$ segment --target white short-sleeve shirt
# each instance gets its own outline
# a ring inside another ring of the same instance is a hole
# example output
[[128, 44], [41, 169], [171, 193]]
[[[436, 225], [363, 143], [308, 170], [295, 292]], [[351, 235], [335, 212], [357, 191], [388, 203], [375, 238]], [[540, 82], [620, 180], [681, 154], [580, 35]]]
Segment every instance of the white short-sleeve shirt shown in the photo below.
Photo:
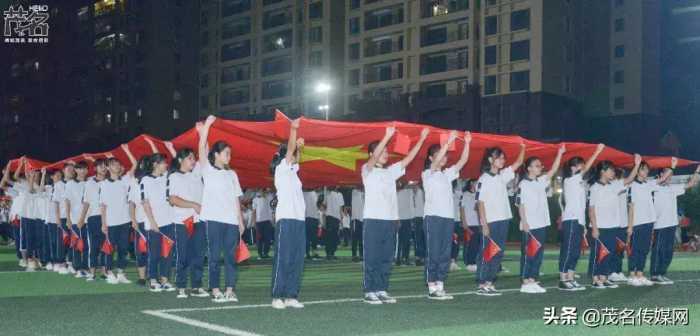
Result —
[[207, 164], [202, 167], [202, 172], [204, 183], [202, 202], [201, 218], [206, 221], [215, 221], [235, 225], [239, 224], [238, 212], [239, 197], [243, 195], [237, 174], [231, 169], [220, 169]]
[[597, 227], [602, 229], [619, 228], [621, 221], [619, 207], [619, 197], [621, 193], [624, 193], [625, 188], [623, 180], [616, 180], [604, 185], [597, 181], [590, 189], [589, 207], [594, 207]]
[[676, 185], [659, 185], [658, 189], [654, 194], [654, 204], [657, 216], [654, 226], [655, 229], [660, 229], [679, 225], [678, 212], [677, 197], [683, 195], [685, 192], [685, 185], [674, 184]]
[[106, 207], [106, 226], [116, 226], [132, 222], [129, 215], [128, 198], [128, 194], [129, 186], [133, 180], [130, 176], [124, 176], [117, 180], [107, 179], [99, 182], [100, 187], [99, 192], [99, 202]]
[[524, 206], [526, 221], [530, 229], [537, 229], [549, 226], [551, 223], [547, 195], [547, 190], [550, 184], [547, 176], [541, 176], [533, 180], [524, 178], [520, 181], [518, 195], [516, 203], [520, 206]]
[[319, 212], [317, 204], [318, 199], [318, 195], [316, 191], [307, 191], [303, 193], [304, 197], [305, 205], [305, 217], [315, 219], [319, 219]]
[[274, 183], [277, 191], [276, 220], [289, 219], [304, 221], [305, 219], [306, 206], [302, 189], [302, 183], [298, 176], [299, 164], [290, 165], [286, 159], [282, 159], [275, 169]]
[[[201, 170], [198, 162], [192, 171], [187, 173], [176, 171], [170, 174], [168, 178], [168, 196], [176, 196], [187, 201], [196, 203], [201, 205], [202, 199], [202, 190], [203, 188]], [[184, 208], [173, 206], [173, 222], [178, 223], [184, 223], [182, 222], [191, 216], [196, 223], [200, 217], [193, 208]]]
[[85, 182], [83, 181], [70, 180], [66, 182], [65, 191], [65, 198], [70, 204], [70, 214], [71, 220], [73, 224], [77, 224], [78, 221], [82, 212], [83, 204], [82, 205], [85, 186]]
[[636, 180], [630, 184], [628, 192], [630, 204], [633, 209], [633, 225], [641, 225], [655, 222], [657, 218], [652, 195], [654, 191], [658, 190], [658, 184], [657, 180], [648, 180], [643, 182]]
[[459, 208], [459, 202], [455, 203], [452, 194], [452, 182], [458, 178], [459, 174], [455, 166], [439, 171], [434, 171], [428, 168], [422, 172], [422, 181], [425, 192], [424, 216], [436, 216], [451, 219], [455, 219], [455, 207]]
[[65, 194], [66, 182], [60, 181], [54, 184], [53, 193], [51, 201], [55, 203], [58, 203], [59, 207], [59, 213], [60, 219], [66, 219], [66, 209], [64, 199], [65, 201]]
[[620, 220], [620, 227], [623, 228], [627, 228], [628, 224], [628, 203], [629, 205], [627, 188], [625, 188], [625, 189], [618, 197], [619, 206]]
[[258, 193], [252, 202], [252, 206], [255, 211], [256, 217], [256, 222], [272, 221], [272, 209], [270, 204], [270, 200], [267, 195], [263, 195], [262, 193]]
[[89, 204], [89, 208], [88, 210], [87, 217], [98, 216], [100, 215], [99, 194], [99, 183], [93, 176], [85, 182], [83, 198], [83, 202]]
[[364, 205], [364, 191], [357, 189], [353, 189], [351, 197], [351, 220], [357, 220], [362, 221], [363, 217], [362, 213]]
[[57, 224], [58, 220], [56, 216], [55, 204], [51, 201], [53, 194], [53, 185], [46, 185], [44, 193], [46, 213], [46, 222], [48, 223]]
[[413, 191], [408, 188], [404, 188], [397, 191], [398, 211], [400, 220], [408, 220], [414, 218], [413, 211], [414, 204], [413, 203]]
[[462, 201], [461, 202], [461, 206], [464, 210], [464, 212], [468, 227], [469, 226], [480, 226], [480, 224], [476, 202], [476, 194], [468, 191], [463, 193]]
[[563, 182], [563, 188], [565, 207], [562, 216], [563, 221], [575, 220], [581, 225], [585, 225], [586, 219], [586, 192], [587, 194], [586, 186], [581, 173], [577, 173], [570, 177], [565, 178]]
[[341, 207], [345, 206], [343, 195], [339, 192], [334, 190], [328, 193], [326, 202], [327, 206], [326, 214], [337, 219], [341, 219]]
[[424, 193], [423, 189], [419, 187], [414, 189], [414, 207], [413, 205], [414, 213], [414, 218], [423, 218], [424, 216], [424, 210], [425, 202]]
[[406, 173], [400, 161], [386, 168], [373, 167], [370, 170], [366, 163], [361, 169], [363, 182], [365, 193], [365, 201], [363, 215], [363, 219], [392, 220], [399, 220], [396, 181]]
[[498, 174], [494, 175], [488, 172], [482, 174], [478, 180], [476, 196], [478, 202], [484, 202], [485, 218], [488, 223], [512, 219], [512, 213], [509, 202], [507, 186], [510, 181], [514, 179], [515, 175], [511, 166], [501, 170]]
[[[133, 179], [133, 181], [130, 185], [128, 195], [128, 202], [134, 204], [135, 210], [135, 220], [139, 223], [146, 223], [146, 217], [141, 198], [141, 194], [140, 185], [136, 179]], [[145, 230], [150, 230], [150, 226], [145, 226]]]
[[[158, 228], [173, 224], [173, 214], [172, 207], [169, 202], [167, 196], [167, 187], [168, 179], [166, 174], [157, 177], [150, 175], [144, 176], [141, 180], [140, 184], [141, 192], [141, 198], [142, 202], [148, 201], [152, 209], [154, 220], [155, 220]], [[154, 225], [150, 221], [147, 215], [146, 220], [149, 224]]]

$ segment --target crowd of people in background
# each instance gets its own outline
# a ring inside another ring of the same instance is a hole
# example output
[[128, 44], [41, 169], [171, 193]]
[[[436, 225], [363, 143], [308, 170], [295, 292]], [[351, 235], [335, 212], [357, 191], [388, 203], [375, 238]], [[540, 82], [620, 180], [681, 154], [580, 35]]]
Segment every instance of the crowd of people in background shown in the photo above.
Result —
[[[198, 149], [176, 148], [166, 141], [167, 153], [160, 153], [151, 141], [152, 154], [136, 159], [125, 144], [122, 148], [130, 160], [128, 168], [114, 156], [89, 162], [69, 162], [59, 170], [31, 170], [23, 160], [13, 173], [7, 165], [0, 184], [6, 196], [0, 204], [0, 236], [15, 247], [19, 265], [29, 271], [46, 270], [90, 281], [103, 279], [110, 284], [130, 284], [125, 272], [131, 256], [137, 267], [137, 283], [152, 292], [177, 292], [177, 298], [212, 297], [213, 302], [238, 302], [235, 288], [239, 274], [234, 252], [241, 244], [256, 245], [258, 260], [272, 259], [271, 295], [273, 308], [303, 308], [298, 298], [305, 259], [336, 260], [339, 246], [351, 248], [351, 262], [362, 263], [364, 302], [371, 304], [396, 303], [388, 291], [392, 266], [422, 266], [430, 300], [452, 300], [445, 287], [449, 272], [463, 268], [476, 274], [477, 294], [487, 296], [502, 295], [495, 287], [498, 272], [510, 272], [501, 266], [511, 221], [519, 219], [521, 292], [534, 294], [547, 292], [539, 281], [548, 228], [553, 224], [549, 205], [555, 178], [562, 169], [560, 204], [562, 212], [558, 225], [560, 291], [584, 291], [576, 272], [583, 245], [589, 246], [591, 287], [596, 289], [617, 288], [621, 282], [633, 286], [672, 285], [666, 273], [671, 261], [679, 225], [677, 197], [699, 182], [699, 167], [685, 185], [669, 184], [677, 160], [654, 176], [651, 167], [636, 154], [633, 169], [626, 171], [608, 161], [595, 162], [605, 146], [601, 145], [589, 158], [573, 157], [563, 162], [566, 147], [562, 145], [552, 165], [545, 168], [540, 157], [525, 157], [526, 144], [521, 144], [520, 153], [509, 167], [502, 149], [489, 147], [481, 159], [481, 175], [478, 180], [460, 180], [460, 172], [469, 159], [471, 134], [451, 132], [445, 144], [429, 144], [420, 181], [405, 181], [402, 177], [426, 141], [429, 131], [424, 129], [418, 141], [403, 159], [390, 164], [386, 147], [396, 131], [389, 126], [382, 140], [368, 144], [369, 161], [361, 168], [362, 186], [305, 189], [297, 174], [305, 140], [297, 137], [299, 120], [291, 122], [289, 142], [282, 144], [269, 164], [275, 187], [244, 190], [229, 163], [234, 153], [227, 142], [208, 143], [208, 132], [215, 119], [211, 117], [196, 126], [200, 137]], [[464, 143], [455, 163], [447, 166], [447, 151], [458, 140]], [[206, 263], [208, 274], [208, 290], [202, 282]], [[621, 265], [626, 255], [628, 260], [627, 277]]]

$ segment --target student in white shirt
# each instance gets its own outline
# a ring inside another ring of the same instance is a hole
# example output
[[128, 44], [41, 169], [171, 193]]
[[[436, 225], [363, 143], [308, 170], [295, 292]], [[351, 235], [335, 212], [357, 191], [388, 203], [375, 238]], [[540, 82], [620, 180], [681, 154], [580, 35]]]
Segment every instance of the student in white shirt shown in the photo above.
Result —
[[[658, 189], [654, 194], [654, 205], [657, 217], [654, 226], [654, 239], [652, 245], [652, 251], [650, 263], [650, 267], [651, 281], [658, 284], [665, 285], [670, 285], [675, 282], [665, 276], [672, 260], [674, 249], [675, 232], [679, 224], [677, 197], [684, 194], [687, 189], [690, 189], [697, 185], [700, 180], [700, 166], [698, 166], [689, 180], [686, 185], [676, 184], [672, 185], [669, 183], [671, 179], [670, 177], [660, 184]], [[663, 174], [673, 174], [672, 169], [666, 168]]]
[[[521, 244], [520, 273], [522, 281], [520, 292], [527, 293], [545, 293], [546, 289], [540, 286], [537, 281], [542, 263], [546, 231], [551, 224], [547, 192], [553, 177], [558, 171], [562, 156], [566, 150], [565, 146], [561, 144], [556, 157], [549, 171], [543, 172], [544, 167], [541, 160], [537, 157], [529, 157], [525, 162], [516, 202], [519, 210], [520, 220], [520, 229], [522, 233]], [[530, 241], [535, 240], [542, 245], [532, 257], [527, 254]]]
[[630, 275], [628, 280], [628, 284], [634, 286], [650, 286], [654, 284], [644, 276], [644, 270], [647, 256], [650, 250], [654, 224], [657, 218], [653, 201], [653, 193], [659, 190], [659, 184], [665, 182], [671, 175], [677, 164], [677, 160], [674, 156], [671, 160], [671, 170], [665, 170], [665, 173], [657, 179], [653, 180], [647, 179], [651, 168], [647, 162], [642, 161], [639, 167], [636, 179], [630, 184], [628, 192], [629, 208], [629, 218], [627, 232], [627, 237], [632, 253], [628, 258], [628, 266]]
[[463, 239], [463, 258], [467, 271], [472, 272], [476, 272], [477, 268], [476, 264], [477, 260], [477, 257], [481, 243], [482, 237], [476, 203], [476, 191], [477, 181], [469, 179], [466, 183], [461, 203], [462, 221], [462, 229], [467, 233], [468, 239]]
[[[173, 205], [173, 220], [175, 224], [177, 256], [176, 285], [179, 290], [178, 298], [187, 298], [186, 290], [187, 286], [188, 276], [191, 283], [191, 289], [189, 295], [197, 297], [209, 297], [209, 293], [202, 288], [203, 267], [206, 237], [205, 225], [200, 219], [202, 195], [203, 188], [201, 171], [193, 151], [189, 148], [184, 148], [176, 153], [170, 142], [165, 142], [173, 157], [169, 178], [168, 193], [169, 202]], [[191, 234], [184, 225], [185, 220], [192, 223]]]
[[396, 299], [392, 297], [387, 293], [391, 271], [395, 245], [396, 234], [395, 223], [399, 219], [396, 186], [396, 181], [405, 174], [405, 169], [415, 157], [430, 132], [427, 128], [422, 130], [419, 140], [404, 159], [385, 168], [389, 158], [386, 146], [396, 131], [394, 127], [387, 127], [385, 135], [380, 142], [373, 142], [369, 144], [368, 149], [370, 156], [366, 164], [362, 167], [361, 171], [365, 194], [363, 233], [364, 261], [363, 265], [364, 275], [364, 302], [371, 304], [395, 303]]
[[37, 187], [39, 176], [37, 171], [32, 171], [25, 164], [25, 172], [26, 180], [21, 184], [20, 193], [25, 193], [25, 199], [21, 213], [21, 228], [24, 232], [25, 240], [27, 271], [31, 272], [40, 268], [38, 251], [40, 250], [41, 235], [40, 237], [41, 225], [37, 220], [36, 205]]
[[0, 180], [0, 189], [3, 189], [12, 199], [8, 215], [9, 215], [9, 221], [12, 227], [15, 244], [15, 251], [20, 267], [27, 267], [26, 263], [25, 254], [21, 247], [23, 243], [21, 228], [18, 210], [22, 201], [18, 191], [15, 187], [15, 183], [20, 180], [20, 176], [22, 168], [26, 163], [23, 157], [19, 162], [18, 166], [14, 173], [10, 175], [10, 165], [9, 161], [4, 169], [2, 180]]
[[[241, 239], [242, 231], [239, 226], [243, 223], [239, 197], [243, 195], [237, 175], [229, 166], [231, 158], [231, 146], [223, 141], [217, 141], [211, 146], [211, 150], [207, 151], [207, 142], [210, 128], [217, 118], [209, 115], [204, 124], [198, 123], [196, 127], [199, 134], [198, 160], [202, 171], [204, 185], [202, 198], [200, 218], [206, 223], [208, 242], [209, 284], [214, 302], [220, 303], [229, 302], [239, 302], [234, 290], [236, 285], [237, 267], [234, 256]], [[220, 258], [223, 253], [225, 272], [225, 294], [220, 290]]]
[[[85, 181], [88, 171], [86, 163], [81, 161], [75, 164], [74, 169], [76, 173], [76, 178], [66, 182], [66, 188], [65, 197], [67, 221], [71, 236], [76, 235], [79, 237], [83, 237], [84, 218], [82, 218], [83, 201]], [[83, 278], [87, 276], [87, 260], [83, 259], [88, 255], [78, 250], [76, 245], [69, 248], [70, 258], [73, 263], [68, 265], [69, 272], [74, 273], [76, 278]]]
[[592, 289], [617, 288], [618, 286], [607, 279], [611, 272], [611, 258], [607, 257], [598, 258], [601, 243], [611, 253], [615, 253], [615, 232], [620, 224], [620, 216], [618, 198], [620, 193], [624, 192], [625, 186], [632, 182], [637, 174], [641, 160], [640, 155], [635, 155], [635, 165], [629, 176], [624, 180], [615, 180], [615, 167], [611, 161], [600, 161], [596, 167], [595, 183], [590, 188], [588, 209], [591, 228], [591, 235], [593, 242], [590, 247], [593, 280]]
[[413, 190], [402, 181], [398, 181], [397, 188], [398, 189], [397, 194], [399, 218], [399, 225], [397, 235], [397, 242], [395, 260], [395, 265], [399, 266], [402, 264], [409, 265], [409, 260], [412, 231], [413, 207]]
[[581, 239], [585, 239], [586, 207], [586, 184], [583, 177], [593, 165], [598, 156], [603, 150], [605, 146], [600, 143], [593, 154], [584, 162], [584, 158], [577, 156], [569, 159], [566, 163], [563, 170], [563, 201], [565, 204], [562, 216], [561, 242], [560, 247], [559, 263], [560, 281], [558, 286], [559, 290], [577, 291], [586, 289], [575, 281], [575, 272], [580, 254]]
[[301, 308], [305, 307], [298, 300], [304, 263], [304, 250], [306, 236], [305, 217], [305, 202], [302, 190], [302, 184], [298, 176], [300, 155], [304, 144], [303, 138], [297, 138], [297, 133], [301, 121], [297, 119], [291, 122], [289, 139], [286, 145], [282, 144], [272, 159], [271, 166], [271, 172], [274, 177], [274, 183], [278, 199], [276, 208], [275, 255], [274, 253], [271, 290], [272, 294], [272, 307], [276, 309], [293, 308]]
[[352, 261], [357, 262], [361, 261], [363, 257], [363, 241], [362, 237], [363, 225], [363, 218], [362, 213], [364, 205], [364, 191], [360, 188], [353, 188], [351, 196], [351, 243]]
[[60, 274], [69, 274], [71, 269], [68, 266], [66, 262], [67, 250], [64, 241], [64, 235], [68, 236], [70, 232], [67, 226], [67, 212], [65, 199], [66, 197], [66, 188], [67, 182], [74, 179], [75, 174], [74, 165], [71, 163], [66, 163], [62, 169], [63, 180], [54, 184], [52, 200], [54, 205], [53, 209], [56, 213], [56, 218], [58, 218], [60, 222], [57, 227], [56, 236], [56, 259], [53, 264], [54, 271]]
[[40, 252], [40, 261], [46, 270], [53, 271], [50, 253], [49, 229], [48, 216], [49, 198], [51, 187], [46, 185], [46, 168], [41, 168], [40, 182], [37, 190], [36, 205], [41, 229], [40, 234], [40, 243], [41, 247]]
[[468, 131], [464, 135], [464, 146], [459, 160], [452, 166], [445, 168], [447, 164], [447, 151], [457, 138], [457, 131], [451, 131], [447, 142], [441, 146], [436, 144], [429, 146], [421, 178], [425, 191], [425, 230], [427, 246], [426, 251], [425, 276], [428, 287], [428, 298], [438, 300], [450, 300], [454, 297], [445, 293], [444, 286], [448, 274], [453, 240], [455, 216], [454, 211], [455, 206], [452, 191], [452, 183], [458, 179], [461, 170], [468, 161], [471, 135]]
[[[610, 262], [611, 272], [608, 279], [613, 282], [627, 282], [628, 280], [624, 275], [622, 268], [623, 259], [625, 254], [624, 249], [620, 251], [617, 247], [618, 245], [626, 247], [628, 222], [629, 217], [628, 200], [628, 190], [627, 186], [624, 191], [618, 195], [618, 209], [620, 216], [619, 226], [615, 232], [616, 248], [615, 253], [611, 253], [608, 258], [611, 258]], [[621, 168], [616, 168], [616, 179], [620, 180], [624, 180], [625, 171]]]
[[107, 168], [105, 159], [99, 159], [94, 162], [95, 172], [95, 176], [88, 179], [85, 184], [82, 202], [82, 209], [81, 218], [86, 219], [87, 242], [87, 262], [88, 274], [85, 281], [94, 281], [96, 268], [99, 264], [98, 257], [100, 254], [100, 248], [104, 240], [104, 234], [101, 229], [102, 224], [101, 219], [99, 197], [99, 189], [100, 183], [106, 179]]
[[146, 267], [148, 263], [148, 245], [146, 245], [146, 252], [139, 252], [139, 239], [144, 240], [148, 243], [149, 230], [149, 226], [145, 225], [146, 221], [146, 216], [141, 198], [141, 194], [140, 181], [144, 176], [148, 174], [145, 167], [148, 156], [144, 156], [137, 162], [137, 167], [134, 173], [134, 178], [131, 182], [128, 191], [128, 195], [127, 199], [129, 207], [129, 217], [131, 221], [131, 227], [134, 232], [135, 241], [133, 245], [134, 249], [133, 252], [136, 260], [137, 272], [138, 277], [137, 284], [140, 286], [147, 287], [147, 280]]
[[451, 241], [451, 247], [449, 269], [450, 272], [458, 271], [461, 269], [457, 263], [456, 260], [459, 254], [460, 246], [459, 241], [462, 237], [461, 220], [462, 222], [461, 216], [460, 205], [463, 194], [458, 178], [452, 182], [452, 194], [454, 210], [453, 235]]
[[127, 265], [128, 244], [130, 224], [128, 200], [128, 191], [133, 179], [137, 164], [127, 145], [120, 146], [126, 154], [130, 162], [131, 167], [125, 175], [121, 176], [123, 169], [121, 162], [117, 159], [112, 157], [107, 160], [107, 164], [109, 176], [108, 178], [99, 183], [99, 198], [102, 227], [102, 231], [105, 235], [105, 240], [109, 241], [117, 252], [116, 276], [113, 271], [113, 254], [105, 255], [105, 271], [107, 275], [107, 283], [112, 284], [117, 284], [121, 283], [125, 284], [132, 283], [125, 277], [125, 272]]
[[324, 245], [326, 253], [326, 258], [329, 260], [334, 260], [338, 258], [335, 256], [340, 238], [340, 226], [343, 215], [342, 209], [345, 205], [343, 195], [334, 187], [329, 187], [324, 199], [326, 208], [325, 215], [325, 222]]
[[316, 251], [318, 243], [318, 238], [317, 234], [319, 225], [318, 193], [316, 190], [315, 190], [304, 191], [305, 208], [306, 244], [306, 259], [318, 258]]
[[274, 229], [272, 223], [273, 217], [271, 203], [272, 197], [270, 189], [264, 188], [257, 192], [251, 203], [256, 225], [257, 246], [259, 259], [265, 259], [270, 258], [269, 253], [274, 237]]
[[[510, 167], [504, 167], [506, 160], [504, 152], [498, 147], [487, 148], [481, 163], [482, 174], [478, 181], [476, 197], [482, 232], [484, 237], [478, 258], [477, 271], [477, 281], [479, 285], [477, 295], [493, 296], [502, 294], [495, 289], [494, 283], [496, 275], [500, 268], [505, 248], [505, 241], [512, 216], [507, 188], [508, 183], [515, 178], [515, 172], [523, 163], [525, 151], [525, 143], [520, 143], [520, 152], [515, 162]], [[491, 243], [495, 243], [501, 249], [489, 261], [485, 260], [484, 254]]]
[[412, 222], [413, 226], [415, 257], [415, 266], [423, 266], [424, 262], [426, 246], [426, 240], [424, 228], [424, 208], [425, 204], [424, 197], [424, 192], [422, 186], [418, 184], [413, 186], [413, 213], [414, 217]]
[[[148, 266], [149, 290], [153, 292], [175, 291], [175, 287], [169, 281], [173, 262], [172, 258], [175, 252], [176, 236], [176, 226], [173, 222], [173, 210], [168, 199], [168, 178], [167, 174], [168, 165], [164, 154], [156, 153], [143, 158], [146, 175], [140, 178], [140, 188], [141, 200], [146, 217], [145, 225], [148, 229], [149, 252], [148, 257]], [[161, 256], [162, 244], [172, 243], [173, 247], [167, 256]]]

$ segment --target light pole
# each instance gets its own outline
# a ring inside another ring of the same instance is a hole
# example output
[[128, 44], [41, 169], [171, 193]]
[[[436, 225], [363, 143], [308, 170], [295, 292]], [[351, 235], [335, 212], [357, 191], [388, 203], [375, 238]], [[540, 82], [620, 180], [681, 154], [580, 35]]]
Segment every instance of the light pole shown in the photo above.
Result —
[[329, 93], [332, 89], [332, 88], [329, 83], [325, 82], [320, 82], [316, 84], [315, 90], [316, 92], [324, 95], [324, 105], [321, 105], [318, 107], [319, 111], [323, 111], [325, 114], [325, 120], [329, 120]]

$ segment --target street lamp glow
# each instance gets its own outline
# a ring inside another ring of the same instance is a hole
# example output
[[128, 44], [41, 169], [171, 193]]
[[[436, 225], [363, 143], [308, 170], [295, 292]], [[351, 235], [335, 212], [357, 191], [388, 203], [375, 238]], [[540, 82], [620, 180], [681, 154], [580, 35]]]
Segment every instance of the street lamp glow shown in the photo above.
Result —
[[328, 83], [322, 82], [316, 85], [315, 91], [318, 93], [326, 93], [330, 91], [331, 90], [331, 86]]
[[318, 110], [321, 111], [325, 111], [329, 109], [329, 105], [320, 105], [319, 107], [318, 105]]

